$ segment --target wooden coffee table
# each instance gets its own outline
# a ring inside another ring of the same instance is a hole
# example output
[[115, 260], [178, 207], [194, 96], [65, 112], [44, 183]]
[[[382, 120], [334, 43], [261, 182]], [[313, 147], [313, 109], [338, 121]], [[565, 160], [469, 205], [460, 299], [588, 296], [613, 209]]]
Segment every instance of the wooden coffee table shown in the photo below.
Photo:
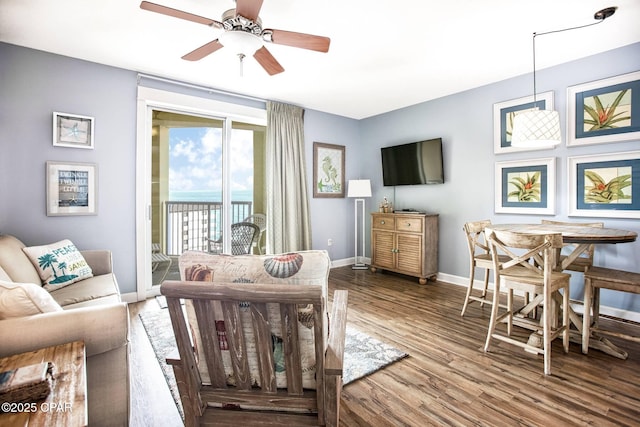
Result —
[[44, 400], [15, 404], [1, 401], [0, 426], [84, 426], [88, 425], [86, 396], [87, 392], [86, 379], [85, 346], [82, 340], [61, 345], [49, 347], [26, 353], [0, 358], [0, 372], [42, 362], [53, 362], [55, 366], [52, 391]]

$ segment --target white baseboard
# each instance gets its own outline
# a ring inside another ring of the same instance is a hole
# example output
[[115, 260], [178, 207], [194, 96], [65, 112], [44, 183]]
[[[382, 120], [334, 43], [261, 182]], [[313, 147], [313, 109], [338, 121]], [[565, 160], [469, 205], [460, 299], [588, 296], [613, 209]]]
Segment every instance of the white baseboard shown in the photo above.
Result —
[[[604, 315], [611, 316], [622, 319], [640, 323], [640, 312], [636, 312], [602, 305], [600, 307], [600, 313]], [[438, 273], [438, 280], [441, 281], [457, 285], [466, 287], [468, 286], [469, 278], [442, 273]], [[576, 313], [580, 314], [584, 313], [582, 301], [572, 300], [571, 303], [573, 308]], [[478, 280], [474, 281], [474, 289], [481, 289], [483, 282]], [[489, 281], [489, 288], [492, 292], [494, 288], [494, 283]]]

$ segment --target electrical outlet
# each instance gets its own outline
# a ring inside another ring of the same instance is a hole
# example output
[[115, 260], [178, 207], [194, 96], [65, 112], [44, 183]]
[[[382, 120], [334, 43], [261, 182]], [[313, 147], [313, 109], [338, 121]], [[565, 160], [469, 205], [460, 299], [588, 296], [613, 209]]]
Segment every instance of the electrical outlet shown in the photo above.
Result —
[[329, 238], [327, 242], [327, 246], [332, 246], [333, 244], [333, 239]]

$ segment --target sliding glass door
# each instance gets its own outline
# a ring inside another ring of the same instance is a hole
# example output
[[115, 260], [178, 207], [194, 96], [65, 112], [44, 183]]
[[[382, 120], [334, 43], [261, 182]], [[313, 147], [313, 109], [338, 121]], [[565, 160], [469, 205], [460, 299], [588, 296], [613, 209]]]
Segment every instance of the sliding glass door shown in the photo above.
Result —
[[217, 118], [172, 111], [153, 109], [151, 127], [152, 146], [151, 177], [151, 195], [152, 285], [158, 285], [166, 277], [177, 278], [177, 257], [188, 250], [205, 251], [215, 253], [228, 252], [231, 244], [228, 238], [231, 224], [242, 221], [253, 214], [264, 212], [264, 146], [265, 130], [264, 126], [236, 121], [226, 118]]

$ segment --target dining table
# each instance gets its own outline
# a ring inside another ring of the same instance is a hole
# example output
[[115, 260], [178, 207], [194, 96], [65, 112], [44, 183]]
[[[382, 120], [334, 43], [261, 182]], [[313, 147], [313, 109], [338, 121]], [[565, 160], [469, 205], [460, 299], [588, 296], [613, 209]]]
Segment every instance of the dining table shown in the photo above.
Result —
[[[581, 225], [534, 223], [516, 223], [512, 224], [492, 224], [490, 228], [497, 230], [521, 233], [540, 234], [561, 233], [564, 244], [572, 244], [566, 257], [560, 257], [558, 252], [556, 258], [558, 271], [565, 271], [570, 264], [593, 244], [614, 244], [634, 242], [637, 238], [637, 233], [633, 231], [604, 227], [596, 227]], [[594, 334], [589, 340], [589, 347], [600, 350], [617, 358], [626, 359], [628, 354], [604, 337]], [[571, 340], [578, 343], [582, 343], [582, 318], [569, 306], [569, 319], [578, 331], [571, 331]]]

